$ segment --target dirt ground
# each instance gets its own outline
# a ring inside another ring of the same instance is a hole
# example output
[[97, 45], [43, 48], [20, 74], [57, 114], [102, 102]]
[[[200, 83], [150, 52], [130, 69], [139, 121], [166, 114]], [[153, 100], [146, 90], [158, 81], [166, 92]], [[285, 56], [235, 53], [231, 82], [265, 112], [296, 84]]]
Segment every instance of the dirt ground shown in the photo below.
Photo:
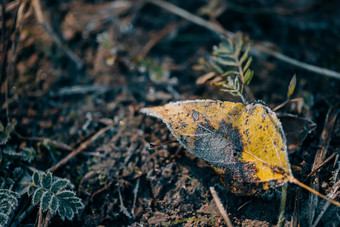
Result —
[[[192, 23], [148, 1], [137, 0], [95, 1], [49, 0], [41, 1], [43, 25], [27, 0], [22, 20], [14, 21], [18, 4], [14, 1], [5, 1], [7, 5], [14, 4], [13, 8], [7, 8], [6, 19], [7, 52], [1, 46], [1, 54], [6, 53], [8, 61], [4, 63], [9, 90], [6, 99], [2, 88], [2, 100], [8, 104], [8, 110], [2, 105], [2, 119], [8, 116], [17, 120], [16, 133], [10, 142], [19, 146], [31, 146], [37, 148], [44, 137], [69, 146], [74, 149], [107, 126], [111, 126], [76, 156], [55, 171], [55, 175], [68, 178], [74, 183], [78, 194], [85, 204], [84, 210], [71, 221], [62, 221], [57, 215], [50, 221], [52, 226], [226, 226], [208, 188], [214, 187], [234, 226], [276, 226], [279, 213], [280, 189], [268, 191], [257, 197], [234, 195], [224, 188], [214, 170], [205, 162], [188, 153], [180, 144], [175, 142], [160, 146], [149, 146], [175, 140], [166, 126], [159, 120], [139, 114], [141, 107], [161, 105], [174, 100], [211, 99], [240, 102], [236, 98], [210, 85], [197, 85], [196, 80], [205, 72], [195, 70], [199, 58], [207, 56], [220, 41], [220, 35], [204, 27]], [[321, 148], [327, 148], [326, 157], [334, 156], [320, 168], [317, 179], [320, 183], [319, 191], [323, 194], [328, 194], [336, 183], [331, 179], [339, 169], [340, 120], [335, 120], [340, 109], [340, 80], [306, 70], [270, 56], [252, 48], [254, 77], [249, 87], [257, 100], [262, 100], [272, 109], [286, 100], [287, 87], [292, 76], [297, 74], [297, 85], [293, 98], [302, 98], [297, 102], [290, 103], [278, 111], [288, 138], [289, 156], [294, 176], [302, 182], [311, 171], [317, 150]], [[170, 0], [175, 5], [207, 20], [216, 20], [227, 30], [247, 34], [253, 43], [260, 43], [294, 59], [340, 73], [340, 5], [338, 1], [277, 1], [263, 0], [213, 1], [222, 4], [210, 10], [205, 0], [188, 1]], [[289, 185], [284, 225], [309, 226], [310, 218], [308, 192], [294, 185]], [[71, 151], [58, 146], [49, 149], [42, 147], [32, 165], [36, 168], [45, 171], [67, 155]], [[317, 226], [340, 226], [339, 208], [330, 205]], [[36, 223], [37, 207], [22, 221], [22, 225]], [[325, 201], [319, 200], [312, 223], [322, 211]], [[25, 210], [26, 203], [21, 203], [19, 211]], [[202, 15], [202, 7], [211, 15]], [[17, 23], [17, 28], [10, 30], [13, 23]], [[59, 46], [53, 35], [61, 41]], [[311, 130], [313, 121], [317, 128]], [[51, 31], [46, 30], [46, 24], [50, 26]], [[306, 185], [312, 181], [307, 178]]]

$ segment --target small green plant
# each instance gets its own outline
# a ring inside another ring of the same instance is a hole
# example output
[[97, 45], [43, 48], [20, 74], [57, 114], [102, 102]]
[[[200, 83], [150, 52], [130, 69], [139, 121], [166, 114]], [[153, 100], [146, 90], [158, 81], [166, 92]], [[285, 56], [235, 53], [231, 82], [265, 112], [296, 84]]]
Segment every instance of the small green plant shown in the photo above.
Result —
[[156, 84], [158, 84], [167, 83], [169, 79], [170, 75], [170, 72], [161, 64], [160, 64], [155, 60], [151, 58], [145, 58], [141, 59], [136, 59], [136, 65], [138, 66], [138, 70], [142, 73], [146, 73], [146, 71], [149, 75], [150, 80]]
[[77, 197], [74, 191], [68, 190], [65, 188], [72, 186], [69, 180], [65, 179], [57, 179], [53, 178], [52, 173], [48, 172], [40, 175], [38, 172], [34, 172], [32, 176], [32, 182], [28, 188], [28, 195], [32, 197], [32, 201], [33, 205], [39, 205], [43, 212], [48, 211], [53, 215], [58, 212], [59, 215], [64, 221], [66, 217], [68, 220], [72, 220], [75, 214], [77, 214], [84, 206], [80, 198]]
[[3, 126], [2, 122], [0, 122], [0, 145], [6, 144], [10, 136], [10, 134], [14, 128], [16, 124], [16, 121], [11, 121], [13, 122], [8, 123], [6, 127]]
[[[5, 128], [1, 122], [0, 123], [0, 152], [0, 184], [0, 226], [8, 225], [10, 219], [18, 205], [18, 200], [23, 193], [25, 192], [12, 190], [16, 184], [20, 184], [22, 177], [27, 169], [27, 165], [33, 161], [36, 156], [36, 152], [34, 148], [25, 147], [20, 150], [14, 146], [7, 144], [11, 133], [14, 129], [16, 122], [12, 120]], [[34, 172], [32, 176], [32, 180], [27, 189], [28, 196], [32, 196], [32, 204], [40, 206], [39, 220], [42, 220], [40, 217], [45, 212], [51, 216], [55, 215], [57, 212], [63, 220], [67, 219], [71, 221], [74, 217], [84, 206], [74, 191], [70, 190], [73, 186], [69, 180], [53, 177], [51, 172], [39, 174], [38, 172]]]
[[255, 72], [249, 68], [251, 63], [252, 63], [252, 59], [249, 55], [250, 46], [247, 42], [247, 39], [242, 36], [241, 34], [237, 34], [234, 39], [225, 37], [220, 38], [222, 39], [219, 45], [213, 47], [213, 52], [211, 56], [207, 59], [202, 58], [199, 60], [204, 69], [209, 72], [205, 78], [205, 81], [214, 78], [214, 84], [223, 88], [221, 90], [229, 93], [234, 96], [240, 97], [243, 103], [247, 104], [248, 102], [246, 97], [245, 88], [250, 82]]
[[19, 194], [11, 190], [11, 188], [9, 189], [5, 189], [3, 188], [5, 184], [3, 183], [0, 190], [0, 226], [3, 226], [7, 224], [10, 216], [11, 214], [15, 209], [18, 205], [18, 198], [20, 197]]

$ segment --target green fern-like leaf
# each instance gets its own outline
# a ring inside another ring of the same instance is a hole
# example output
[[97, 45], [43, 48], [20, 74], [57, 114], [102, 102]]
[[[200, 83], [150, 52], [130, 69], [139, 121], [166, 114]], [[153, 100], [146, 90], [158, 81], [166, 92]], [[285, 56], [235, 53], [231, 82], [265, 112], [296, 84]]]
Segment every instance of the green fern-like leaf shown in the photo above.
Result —
[[45, 188], [50, 188], [52, 181], [52, 175], [49, 171], [48, 173], [44, 173], [41, 178], [41, 186]]
[[27, 190], [28, 195], [31, 196], [32, 196], [35, 191], [35, 187], [36, 188], [34, 185], [30, 185]]
[[13, 212], [18, 205], [18, 198], [20, 197], [18, 193], [15, 192], [8, 189], [0, 189], [0, 225], [2, 226], [6, 224], [7, 224], [10, 214]]
[[[222, 86], [221, 90], [229, 93], [234, 96], [240, 97], [245, 104], [247, 103], [244, 87], [249, 85], [254, 73], [254, 71], [249, 68], [253, 58], [249, 57], [250, 46], [242, 34], [237, 34], [234, 39], [223, 37], [222, 36], [221, 41], [218, 46], [214, 46], [212, 55], [206, 60], [200, 60], [200, 64], [204, 67], [203, 68], [209, 72], [215, 72], [215, 77], [218, 81], [214, 80], [212, 76], [210, 79], [214, 81], [215, 85]], [[229, 81], [233, 81], [232, 83]]]
[[70, 181], [66, 179], [59, 179], [54, 182], [53, 183], [51, 187], [51, 191], [54, 193], [56, 193], [63, 188], [66, 188], [69, 184], [70, 186]]
[[59, 207], [58, 212], [60, 216], [61, 216], [64, 221], [65, 217], [70, 220], [73, 219], [74, 214], [78, 213], [81, 208], [82, 210], [84, 206], [81, 202], [80, 199], [76, 197], [75, 193], [72, 191], [66, 190], [57, 194], [58, 199], [59, 203]]
[[52, 215], [56, 214], [57, 211], [59, 206], [58, 198], [54, 195], [52, 195], [50, 206], [50, 210], [52, 214]]
[[32, 176], [33, 183], [37, 186], [40, 185], [40, 177], [38, 172], [34, 172]]
[[40, 203], [41, 209], [44, 211], [50, 211], [52, 215], [58, 213], [60, 217], [64, 220], [66, 219], [71, 220], [75, 217], [73, 216], [78, 213], [84, 206], [81, 201], [81, 199], [77, 197], [75, 191], [67, 190], [66, 187], [70, 187], [71, 185], [70, 181], [66, 179], [54, 179], [51, 172], [44, 173], [40, 175], [36, 172], [32, 176], [32, 184], [28, 188], [28, 194], [32, 195], [33, 193], [32, 202], [35, 206]]
[[36, 190], [35, 191], [33, 195], [32, 201], [33, 205], [37, 205], [39, 203], [42, 196], [44, 192], [45, 191], [41, 188], [39, 188]]
[[36, 155], [36, 152], [34, 148], [32, 148], [26, 147], [21, 150], [22, 156], [21, 158], [23, 161], [30, 162], [28, 163], [32, 162]]
[[46, 211], [50, 206], [52, 198], [52, 194], [48, 191], [46, 191], [42, 196], [41, 200], [41, 204], [40, 205], [43, 211]]
[[8, 215], [4, 213], [0, 212], [0, 226], [3, 226], [7, 224], [8, 219]]
[[16, 122], [14, 119], [12, 122], [8, 123], [6, 127], [4, 128], [3, 124], [1, 122], [0, 130], [1, 128], [0, 133], [0, 145], [3, 144], [7, 143], [7, 142], [10, 137], [10, 135], [14, 128], [16, 124]]

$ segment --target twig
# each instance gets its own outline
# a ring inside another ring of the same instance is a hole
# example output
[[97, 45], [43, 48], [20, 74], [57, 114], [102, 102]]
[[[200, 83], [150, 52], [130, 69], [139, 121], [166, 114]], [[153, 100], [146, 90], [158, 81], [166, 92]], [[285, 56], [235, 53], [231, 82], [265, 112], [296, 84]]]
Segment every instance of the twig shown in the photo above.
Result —
[[328, 69], [319, 67], [296, 60], [280, 53], [270, 49], [258, 44], [253, 44], [252, 46], [262, 52], [273, 57], [290, 64], [314, 73], [334, 78], [339, 79], [340, 79], [340, 73], [338, 72], [332, 71]]
[[112, 184], [112, 182], [110, 182], [110, 183], [106, 185], [102, 188], [93, 193], [91, 196], [93, 198], [99, 194], [100, 193], [108, 189]]
[[243, 204], [239, 207], [238, 206], [237, 211], [241, 210], [242, 208], [251, 202], [252, 202], [253, 199], [251, 199], [249, 200]]
[[135, 220], [135, 210], [134, 212], [136, 203], [138, 192], [140, 182], [140, 178], [138, 178], [137, 181], [134, 191], [133, 190], [134, 195], [133, 206], [131, 212], [132, 215]]
[[120, 190], [119, 177], [120, 176], [117, 176], [118, 186], [118, 191], [120, 202], [121, 208], [123, 212], [128, 218], [132, 218], [131, 216], [124, 205]]
[[90, 138], [84, 142], [80, 144], [80, 146], [74, 150], [64, 158], [61, 160], [56, 164], [50, 168], [49, 167], [48, 171], [53, 172], [68, 162], [68, 161], [81, 152], [85, 149], [86, 149], [88, 145], [94, 141], [101, 135], [111, 128], [113, 126], [108, 126], [104, 128], [103, 128], [100, 130]]
[[[170, 3], [166, 2], [162, 0], [147, 0], [147, 1], [163, 8], [183, 18], [196, 24], [204, 27], [218, 34], [223, 34], [229, 37], [234, 37], [235, 34], [225, 29], [221, 26], [215, 24], [190, 13]], [[262, 45], [258, 44], [254, 44], [251, 48], [255, 48], [260, 51], [264, 53], [282, 61], [293, 65], [300, 68], [313, 72], [317, 74], [334, 78], [340, 79], [340, 73], [316, 66], [302, 62], [272, 50]]]
[[300, 98], [296, 98], [294, 99], [288, 99], [271, 110], [273, 110], [275, 112], [280, 109], [284, 106], [290, 102], [298, 102], [304, 99]]
[[26, 137], [19, 134], [18, 132], [14, 131], [17, 136], [21, 139], [23, 140], [38, 141], [45, 141], [60, 149], [67, 150], [67, 151], [71, 151], [74, 149], [68, 145], [51, 139], [42, 137]]
[[235, 34], [226, 30], [215, 24], [205, 20], [198, 16], [194, 15], [187, 11], [181, 8], [170, 3], [166, 2], [162, 0], [147, 0], [147, 1], [163, 8], [187, 20], [213, 31], [219, 34], [223, 33], [224, 34], [230, 37], [234, 37]]
[[169, 24], [162, 29], [156, 33], [151, 35], [151, 38], [146, 44], [143, 48], [139, 55], [139, 58], [144, 58], [152, 48], [153, 47], [161, 40], [175, 29], [179, 26], [183, 24], [185, 21], [184, 22], [183, 20], [178, 22], [172, 23]]
[[332, 159], [337, 153], [335, 152], [333, 152], [328, 158], [317, 167], [310, 173], [305, 177], [308, 178], [314, 175], [315, 173], [316, 172], [324, 165]]
[[39, 0], [32, 0], [32, 4], [35, 14], [37, 21], [45, 30], [50, 36], [55, 43], [61, 48], [72, 61], [74, 61], [78, 69], [81, 69], [83, 66], [83, 64], [81, 60], [77, 55], [64, 45], [58, 36], [50, 26], [45, 22], [42, 12], [41, 5]]
[[46, 215], [45, 219], [43, 223], [43, 227], [48, 227], [48, 225], [52, 217], [51, 213], [49, 210]]
[[210, 187], [210, 191], [216, 204], [218, 209], [225, 221], [227, 226], [230, 227], [232, 227], [233, 226], [226, 212], [226, 211], [223, 206], [214, 188], [215, 187]]
[[41, 227], [42, 227], [42, 215], [43, 217], [42, 210], [42, 206], [39, 207], [39, 213], [38, 211], [39, 216], [38, 221], [38, 225], [36, 226]]

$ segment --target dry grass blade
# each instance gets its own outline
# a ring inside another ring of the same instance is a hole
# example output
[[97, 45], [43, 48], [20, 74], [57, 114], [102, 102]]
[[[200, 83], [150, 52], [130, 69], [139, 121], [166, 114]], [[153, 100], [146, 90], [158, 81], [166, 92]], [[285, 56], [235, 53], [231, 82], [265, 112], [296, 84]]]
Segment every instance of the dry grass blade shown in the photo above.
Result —
[[[329, 197], [334, 199], [335, 198], [339, 195], [340, 180], [337, 181], [340, 171], [340, 161], [337, 162], [338, 167], [334, 173], [332, 179], [333, 177], [333, 181], [336, 182], [333, 186], [331, 192], [329, 193]], [[331, 203], [326, 203], [322, 208], [320, 213], [313, 224], [313, 227], [317, 226], [323, 216], [328, 208], [330, 204]]]
[[132, 215], [134, 219], [136, 218], [135, 214], [135, 210], [137, 198], [139, 188], [140, 182], [140, 178], [138, 178], [136, 184], [136, 185], [133, 191], [134, 195], [133, 206], [131, 212]]
[[127, 210], [125, 206], [124, 205], [122, 197], [120, 190], [119, 178], [117, 175], [118, 187], [118, 191], [120, 203], [121, 209], [125, 215], [129, 218], [132, 218], [130, 214]]
[[[331, 136], [337, 117], [340, 112], [340, 103], [338, 103], [338, 104], [332, 107], [327, 114], [323, 131], [322, 132], [320, 139], [319, 148], [315, 156], [315, 158], [312, 169], [312, 172], [319, 168], [322, 164], [325, 158], [331, 138]], [[309, 225], [312, 225], [316, 211], [315, 211], [318, 203], [316, 195], [310, 194], [309, 198], [308, 215]], [[318, 179], [320, 175], [316, 174], [315, 175], [312, 179], [311, 187], [317, 190], [319, 187], [320, 180]]]
[[230, 227], [232, 227], [233, 226], [229, 218], [229, 217], [226, 212], [225, 207], [224, 209], [223, 205], [220, 200], [214, 188], [215, 187], [210, 187], [210, 191], [212, 195], [218, 209], [225, 221], [227, 226]]

